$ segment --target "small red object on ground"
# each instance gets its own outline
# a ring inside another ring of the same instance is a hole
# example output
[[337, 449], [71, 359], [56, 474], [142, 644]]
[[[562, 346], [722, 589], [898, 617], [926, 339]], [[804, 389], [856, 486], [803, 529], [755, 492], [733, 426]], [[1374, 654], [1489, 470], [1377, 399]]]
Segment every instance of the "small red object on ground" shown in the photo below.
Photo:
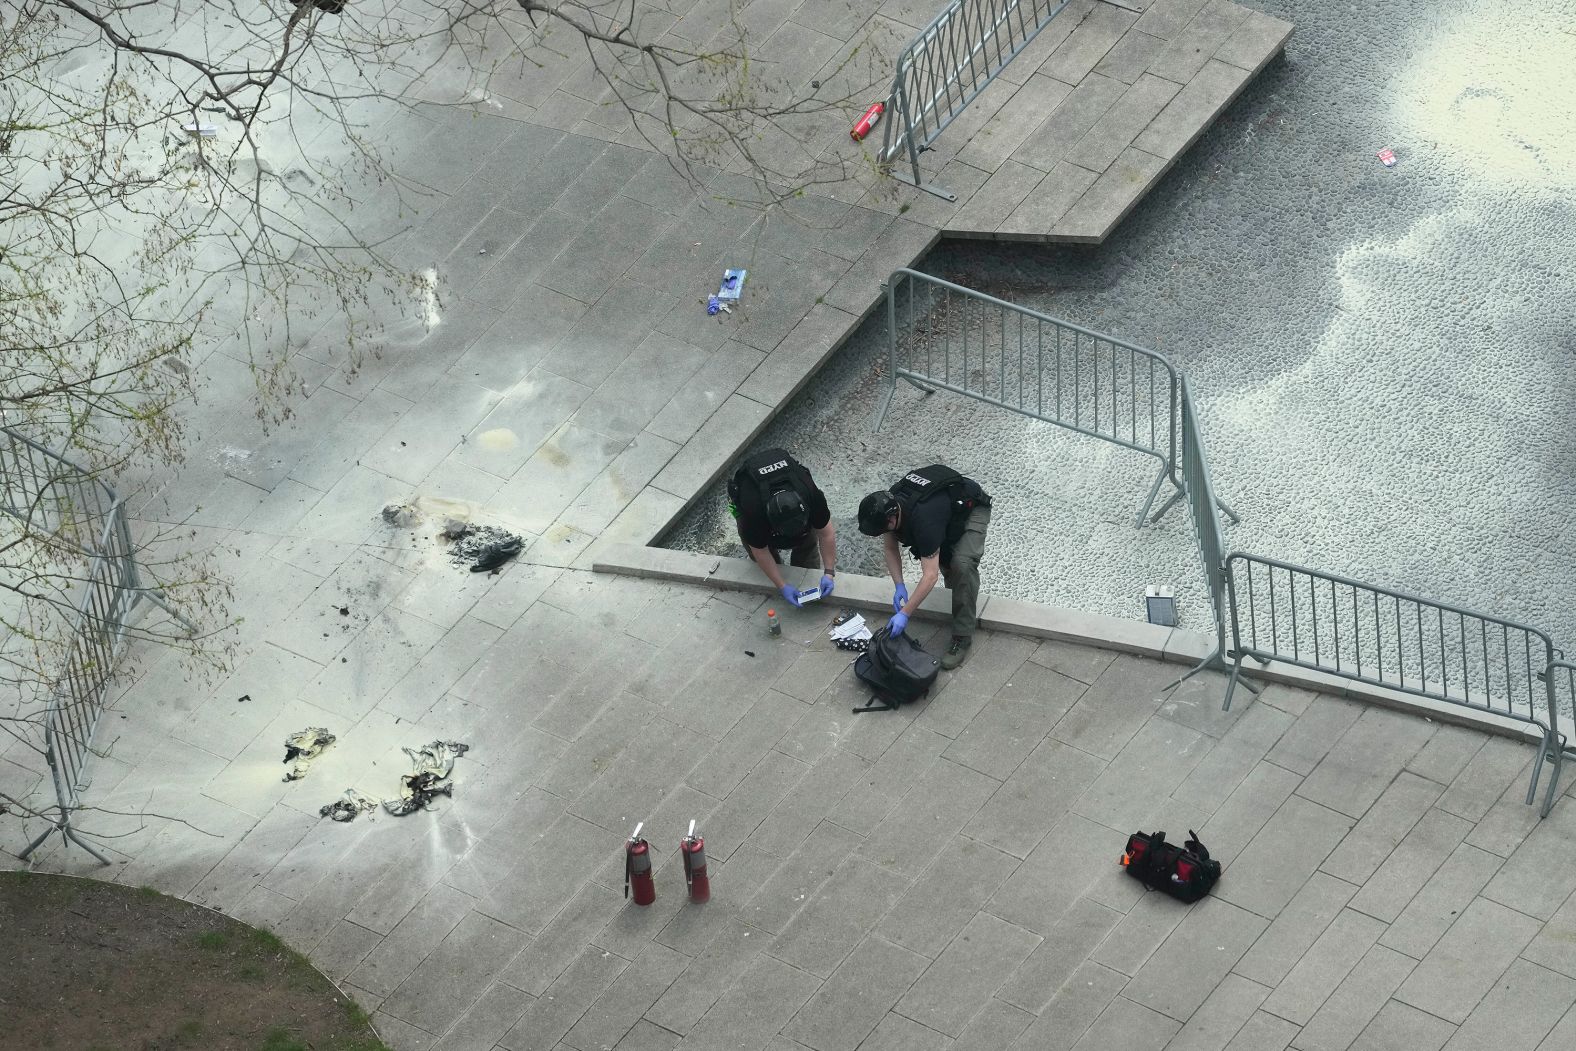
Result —
[[632, 889], [634, 902], [638, 906], [648, 906], [655, 901], [655, 893], [649, 845], [639, 834], [644, 823], [637, 826], [626, 844], [626, 868], [625, 897], [630, 898]]
[[884, 103], [879, 101], [871, 104], [851, 130], [851, 138], [855, 141], [862, 141], [876, 125], [883, 115], [885, 108]]
[[1381, 149], [1377, 154], [1378, 159], [1388, 168], [1396, 166], [1397, 158], [1393, 149], [1389, 148]]

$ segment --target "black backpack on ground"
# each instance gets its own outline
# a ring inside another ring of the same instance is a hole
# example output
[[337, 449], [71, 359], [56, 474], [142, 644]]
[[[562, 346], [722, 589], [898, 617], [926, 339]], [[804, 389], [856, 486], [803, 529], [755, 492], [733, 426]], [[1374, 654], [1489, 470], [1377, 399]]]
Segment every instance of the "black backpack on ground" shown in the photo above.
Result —
[[1181, 846], [1165, 842], [1165, 832], [1159, 831], [1152, 834], [1137, 832], [1131, 835], [1121, 861], [1128, 875], [1138, 879], [1153, 889], [1160, 890], [1184, 902], [1194, 902], [1206, 895], [1221, 875], [1221, 864], [1211, 859], [1209, 852], [1197, 838], [1197, 833], [1189, 829], [1189, 839]]
[[854, 713], [891, 710], [924, 696], [939, 675], [939, 661], [908, 635], [892, 636], [885, 627], [873, 635], [866, 650], [854, 662], [855, 676], [871, 688], [875, 695], [866, 706], [853, 709]]

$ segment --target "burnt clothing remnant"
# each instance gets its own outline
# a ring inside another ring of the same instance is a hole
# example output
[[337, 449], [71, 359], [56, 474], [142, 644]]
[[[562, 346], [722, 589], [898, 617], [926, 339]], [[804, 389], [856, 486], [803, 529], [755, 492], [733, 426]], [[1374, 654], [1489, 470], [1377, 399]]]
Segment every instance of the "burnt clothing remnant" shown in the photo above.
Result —
[[375, 812], [380, 802], [353, 789], [347, 789], [341, 799], [320, 808], [320, 815], [341, 823], [352, 821], [361, 814]]
[[285, 740], [285, 756], [283, 762], [291, 765], [281, 780], [288, 782], [299, 780], [305, 777], [311, 763], [336, 741], [336, 736], [319, 727], [309, 727], [287, 736]]
[[425, 808], [438, 794], [452, 797], [453, 783], [451, 778], [454, 761], [468, 751], [470, 746], [466, 744], [439, 740], [419, 748], [402, 748], [415, 767], [412, 773], [401, 777], [399, 798], [383, 800], [383, 808], [392, 815], [401, 817]]
[[473, 526], [467, 523], [453, 523], [440, 535], [450, 542], [449, 558], [456, 566], [469, 566], [471, 572], [485, 572], [497, 569], [520, 554], [524, 543], [520, 536], [494, 526]]

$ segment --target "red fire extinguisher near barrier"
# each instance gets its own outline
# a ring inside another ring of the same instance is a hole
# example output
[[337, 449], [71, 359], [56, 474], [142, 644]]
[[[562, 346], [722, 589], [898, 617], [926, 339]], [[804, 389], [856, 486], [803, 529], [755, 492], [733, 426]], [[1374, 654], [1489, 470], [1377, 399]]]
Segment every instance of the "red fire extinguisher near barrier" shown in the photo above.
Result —
[[649, 843], [639, 836], [644, 823], [638, 823], [626, 844], [626, 868], [625, 897], [629, 899], [632, 886], [634, 903], [639, 906], [648, 906], [655, 901], [655, 890], [652, 874], [650, 848]]
[[681, 842], [681, 846], [685, 875], [691, 901], [697, 904], [706, 903], [710, 898], [709, 883], [703, 837], [695, 836], [695, 822], [691, 820], [686, 838]]
[[862, 141], [879, 122], [885, 110], [884, 102], [878, 101], [870, 105], [851, 130], [851, 138], [855, 141]]

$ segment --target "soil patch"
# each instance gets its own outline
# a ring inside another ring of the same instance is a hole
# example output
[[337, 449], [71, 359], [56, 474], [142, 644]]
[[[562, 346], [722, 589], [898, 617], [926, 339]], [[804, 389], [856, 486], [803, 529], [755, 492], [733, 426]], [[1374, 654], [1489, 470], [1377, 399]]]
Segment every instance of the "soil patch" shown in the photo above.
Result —
[[6, 1047], [72, 1051], [387, 1051], [364, 1014], [303, 957], [272, 935], [196, 905], [152, 891], [74, 877], [22, 872], [0, 872], [0, 954], [7, 976], [0, 984], [0, 1018], [6, 1019]]

